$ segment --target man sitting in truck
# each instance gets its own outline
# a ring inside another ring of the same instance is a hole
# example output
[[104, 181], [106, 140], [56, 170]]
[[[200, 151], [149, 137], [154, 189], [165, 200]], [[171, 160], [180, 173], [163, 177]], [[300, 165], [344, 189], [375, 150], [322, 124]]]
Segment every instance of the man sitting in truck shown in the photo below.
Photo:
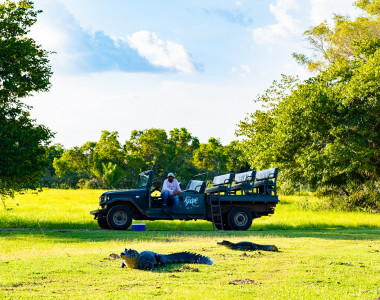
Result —
[[174, 213], [179, 203], [179, 199], [178, 195], [180, 194], [181, 190], [181, 189], [178, 182], [175, 178], [174, 180], [174, 175], [172, 172], [168, 173], [167, 179], [164, 181], [163, 186], [161, 193], [161, 197], [163, 201], [163, 204], [162, 211], [164, 211], [167, 205], [167, 201], [169, 200], [172, 205], [171, 208], [170, 213], [170, 217], [173, 218]]

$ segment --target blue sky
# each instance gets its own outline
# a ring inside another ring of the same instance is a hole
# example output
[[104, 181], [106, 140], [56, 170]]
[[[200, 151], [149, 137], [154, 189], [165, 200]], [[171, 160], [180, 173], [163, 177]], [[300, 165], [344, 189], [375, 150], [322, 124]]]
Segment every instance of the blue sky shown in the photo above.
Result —
[[98, 140], [102, 130], [118, 131], [122, 143], [129, 138], [132, 130], [141, 130], [154, 127], [167, 130], [184, 127], [204, 143], [211, 137], [219, 138], [224, 145], [235, 139], [235, 131], [240, 120], [258, 108], [252, 100], [282, 74], [299, 75], [302, 79], [310, 75], [295, 63], [291, 56], [292, 52], [308, 53], [309, 49], [302, 36], [304, 31], [337, 13], [356, 16], [357, 12], [352, 6], [352, 0], [242, 0], [238, 1], [214, 0], [204, 1], [104, 0], [35, 0], [35, 8], [43, 10], [30, 34], [46, 49], [56, 51], [50, 56], [53, 71], [52, 86], [50, 92], [37, 94], [25, 100], [34, 107], [31, 116], [57, 133], [54, 142], [61, 143], [67, 148]]

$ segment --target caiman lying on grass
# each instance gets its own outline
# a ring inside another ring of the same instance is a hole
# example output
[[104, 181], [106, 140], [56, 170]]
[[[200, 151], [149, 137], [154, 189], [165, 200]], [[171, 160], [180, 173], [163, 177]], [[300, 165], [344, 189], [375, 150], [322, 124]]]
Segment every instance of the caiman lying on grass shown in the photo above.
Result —
[[226, 240], [221, 241], [223, 242], [217, 242], [218, 245], [222, 245], [227, 247], [227, 248], [235, 250], [252, 251], [258, 250], [273, 251], [278, 251], [278, 248], [274, 245], [261, 245], [249, 242], [243, 241], [244, 242], [233, 243]]
[[120, 254], [121, 258], [126, 260], [122, 262], [121, 268], [127, 266], [130, 268], [141, 269], [149, 269], [153, 270], [159, 266], [164, 266], [169, 263], [190, 263], [205, 264], [212, 265], [214, 262], [207, 257], [198, 254], [187, 252], [182, 252], [165, 255], [163, 254], [156, 253], [152, 251], [143, 251], [139, 253], [135, 250], [131, 249], [125, 249], [125, 251]]

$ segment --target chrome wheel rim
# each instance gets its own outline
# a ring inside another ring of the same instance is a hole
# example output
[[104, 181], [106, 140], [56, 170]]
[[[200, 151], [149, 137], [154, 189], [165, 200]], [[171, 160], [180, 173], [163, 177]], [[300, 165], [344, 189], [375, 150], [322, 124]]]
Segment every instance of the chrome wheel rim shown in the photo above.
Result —
[[235, 224], [241, 227], [247, 224], [248, 220], [248, 218], [247, 214], [243, 212], [238, 212], [240, 213], [235, 214], [234, 219]]
[[125, 225], [128, 219], [128, 218], [127, 214], [123, 211], [118, 211], [113, 214], [113, 221], [116, 225], [120, 226]]

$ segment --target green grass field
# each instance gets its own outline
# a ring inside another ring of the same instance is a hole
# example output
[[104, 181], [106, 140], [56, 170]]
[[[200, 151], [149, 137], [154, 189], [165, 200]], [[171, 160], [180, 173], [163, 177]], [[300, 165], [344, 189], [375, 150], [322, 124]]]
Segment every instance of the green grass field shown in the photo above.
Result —
[[[320, 200], [310, 196], [290, 197], [280, 197], [281, 202], [277, 207], [273, 216], [255, 220], [250, 230], [243, 232], [214, 232], [210, 222], [153, 221], [147, 223], [147, 232], [100, 230], [88, 211], [96, 208], [101, 191], [46, 190], [39, 194], [28, 194], [17, 196], [15, 200], [6, 200], [8, 210], [0, 207], [0, 261], [0, 299], [146, 299], [154, 297], [173, 299], [253, 299], [376, 299], [380, 297], [380, 215], [354, 212], [318, 211], [314, 209]], [[209, 257], [215, 261], [215, 265], [170, 265], [153, 272], [120, 268], [121, 260], [108, 259], [111, 253], [120, 254], [126, 247], [138, 250], [151, 250], [161, 253], [192, 251]], [[224, 239], [236, 242], [244, 240], [262, 244], [275, 244], [280, 252], [248, 252], [232, 251], [215, 243]], [[316, 205], [303, 205], [305, 201]]]

